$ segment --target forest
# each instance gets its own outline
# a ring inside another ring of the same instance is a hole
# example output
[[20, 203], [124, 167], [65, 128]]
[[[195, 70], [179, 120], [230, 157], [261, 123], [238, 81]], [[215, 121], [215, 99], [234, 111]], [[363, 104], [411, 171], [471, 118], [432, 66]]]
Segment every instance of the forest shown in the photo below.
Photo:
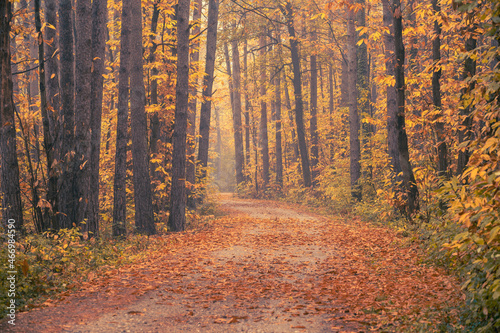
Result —
[[[121, 257], [138, 256], [158, 234], [176, 237], [217, 216], [217, 192], [232, 192], [240, 198], [279, 201], [325, 210], [329, 215], [360, 218], [400, 233], [420, 247], [428, 264], [440, 267], [457, 278], [464, 294], [460, 320], [463, 331], [500, 332], [500, 2], [493, 0], [41, 0], [0, 0], [0, 186], [2, 222], [1, 279], [6, 282], [9, 259], [9, 237], [15, 239], [20, 309], [38, 297], [67, 289], [67, 281], [82, 272], [121, 262]], [[8, 297], [0, 296], [5, 314]]]

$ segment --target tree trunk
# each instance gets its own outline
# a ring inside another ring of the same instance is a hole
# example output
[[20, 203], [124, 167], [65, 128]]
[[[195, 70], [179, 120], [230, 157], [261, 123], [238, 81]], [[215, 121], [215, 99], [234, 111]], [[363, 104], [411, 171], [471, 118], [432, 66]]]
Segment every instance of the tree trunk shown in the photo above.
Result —
[[120, 53], [120, 61], [118, 91], [117, 128], [115, 162], [113, 217], [112, 233], [114, 237], [122, 237], [126, 235], [126, 168], [128, 135], [127, 131], [128, 127], [129, 99], [130, 37], [130, 23], [131, 19], [130, 6], [130, 0], [123, 0], [122, 3]]
[[88, 224], [88, 229], [95, 237], [99, 237], [99, 166], [100, 154], [101, 132], [102, 104], [103, 98], [103, 78], [105, 61], [106, 39], [106, 34], [105, 36], [107, 17], [107, 0], [93, 0], [92, 7], [92, 54], [93, 64], [91, 92], [91, 120], [90, 124], [91, 128], [91, 162], [90, 167], [91, 171], [90, 180], [91, 183], [90, 194]]
[[207, 172], [209, 143], [211, 108], [211, 101], [214, 76], [215, 61], [217, 38], [218, 9], [219, 5], [219, 0], [209, 0], [207, 31], [207, 42], [205, 72], [203, 80], [203, 98], [200, 113], [200, 122], [199, 129], [200, 137], [198, 159], [202, 168], [201, 173], [201, 182], [205, 181]]
[[14, 116], [15, 112], [15, 107], [13, 101], [13, 87], [11, 65], [10, 40], [10, 24], [12, 17], [11, 7], [12, 3], [7, 0], [0, 0], [0, 109], [0, 151], [2, 206], [3, 213], [2, 218], [3, 225], [6, 231], [9, 223], [11, 223], [19, 233], [23, 233], [23, 219], [21, 193], [19, 179], [19, 168], [17, 156], [15, 120]]
[[[60, 139], [58, 139], [58, 118], [60, 114], [60, 99], [59, 66], [58, 58], [56, 54], [58, 49], [57, 32], [58, 23], [57, 22], [57, 1], [45, 1], [45, 19], [46, 23], [52, 25], [55, 29], [47, 28], [45, 31], [45, 50], [44, 54], [46, 67], [46, 83], [47, 109], [49, 124], [49, 131], [52, 138], [52, 145], [51, 149], [52, 157], [52, 161], [59, 161], [60, 143]], [[51, 221], [50, 229], [59, 230], [59, 215], [57, 213], [59, 209], [58, 198], [58, 175], [49, 162], [47, 163], [48, 173], [48, 181], [47, 200], [51, 207], [45, 210], [45, 216]]]
[[[396, 92], [395, 87], [387, 85], [387, 130], [388, 152], [393, 173], [393, 185], [395, 185], [400, 179], [401, 166], [399, 161], [397, 123], [397, 117], [398, 111], [396, 103]], [[389, 28], [389, 32], [384, 34], [385, 59], [386, 73], [387, 76], [394, 76], [395, 61], [394, 58], [394, 28], [390, 0], [383, 0], [383, 21], [385, 26]]]
[[[275, 111], [276, 131], [275, 135], [276, 155], [276, 182], [279, 187], [283, 187], [283, 163], [282, 140], [282, 131], [281, 108], [281, 77], [280, 73], [276, 73], [274, 80], [275, 92]], [[279, 35], [278, 38], [279, 41]]]
[[[158, 159], [158, 142], [160, 139], [160, 133], [161, 125], [158, 111], [154, 110], [151, 115], [150, 122], [149, 157], [153, 160], [150, 160], [150, 177], [152, 184], [155, 184], [162, 181], [162, 177], [156, 171], [160, 163], [152, 161]], [[155, 53], [158, 46], [155, 40], [160, 10], [156, 0], [153, 7], [153, 12], [151, 20], [151, 33], [150, 37], [151, 45], [149, 52], [148, 63], [153, 64], [156, 58]], [[151, 74], [153, 77], [150, 84], [150, 97], [149, 101], [150, 105], [159, 105], [158, 96], [158, 80], [154, 76], [158, 75], [159, 71], [155, 66], [151, 70]], [[160, 203], [159, 203], [161, 195], [152, 190], [153, 206], [154, 213], [159, 213]]]
[[305, 137], [305, 133], [303, 117], [302, 83], [301, 78], [300, 61], [298, 49], [298, 40], [295, 34], [294, 21], [294, 16], [292, 6], [290, 2], [286, 2], [286, 8], [282, 10], [286, 18], [286, 22], [290, 38], [290, 46], [293, 70], [294, 76], [293, 80], [295, 100], [295, 118], [299, 148], [301, 159], [303, 177], [304, 187], [311, 187], [311, 177], [308, 153]]
[[249, 99], [248, 90], [248, 64], [247, 60], [248, 56], [248, 43], [245, 38], [244, 47], [244, 74], [243, 87], [245, 102], [245, 110], [244, 114], [245, 120], [245, 167], [247, 168], [250, 163], [250, 117], [251, 103]]
[[263, 187], [265, 191], [269, 183], [270, 178], [269, 169], [269, 156], [268, 139], [267, 116], [267, 103], [265, 99], [267, 82], [266, 67], [266, 36], [265, 27], [263, 27], [263, 31], [260, 36], [259, 40], [260, 54], [260, 90], [261, 102], [260, 115], [259, 136], [259, 140], [263, 165]]
[[[313, 53], [310, 57], [310, 69], [311, 73], [310, 84], [310, 101], [311, 107], [310, 112], [311, 120], [310, 118], [311, 156], [312, 184], [317, 187], [318, 183], [317, 177], [319, 174], [318, 166], [319, 158], [319, 149], [318, 128], [317, 124], [318, 100], [318, 80], [317, 57], [313, 50]], [[317, 36], [316, 31], [313, 31], [312, 36], [312, 42], [315, 43], [317, 42]]]
[[84, 235], [93, 232], [87, 220], [89, 216], [89, 210], [91, 180], [90, 175], [91, 165], [91, 130], [90, 126], [91, 116], [91, 106], [92, 44], [92, 18], [91, 14], [92, 10], [91, 0], [76, 0], [76, 6], [77, 16], [76, 27], [75, 72], [75, 148], [74, 181], [73, 185], [75, 197], [74, 216], [74, 221], [81, 228]]
[[[458, 142], [461, 144], [467, 141], [471, 140], [472, 122], [473, 118], [471, 114], [472, 112], [472, 108], [466, 97], [474, 88], [474, 83], [470, 83], [467, 88], [462, 89], [461, 96], [460, 116], [463, 118], [461, 128], [458, 132]], [[457, 163], [457, 175], [461, 175], [466, 169], [470, 156], [470, 152], [468, 148], [464, 148], [459, 151]], [[464, 62], [464, 70], [462, 76], [463, 81], [475, 75], [476, 73], [476, 61], [468, 56]], [[473, 51], [476, 47], [477, 42], [474, 36], [470, 35], [465, 42], [465, 48], [467, 52]], [[474, 29], [472, 25], [469, 32], [471, 34]]]
[[[188, 183], [187, 194], [187, 203], [188, 207], [193, 209], [196, 205], [196, 201], [193, 197], [193, 190], [196, 180], [195, 156], [196, 140], [196, 121], [197, 99], [198, 80], [197, 79], [190, 91], [190, 96], [191, 94], [188, 110], [189, 114], [187, 154], [188, 158], [186, 173], [186, 179]], [[191, 64], [192, 70], [197, 74], [199, 70], [200, 39], [201, 23], [202, 0], [196, 0], [195, 7], [193, 11], [193, 20], [196, 24], [193, 29], [192, 34], [197, 37], [193, 42], [193, 51], [191, 55]]]
[[[443, 116], [442, 114], [441, 91], [440, 81], [441, 73], [441, 64], [439, 63], [441, 59], [440, 50], [441, 44], [440, 40], [441, 30], [441, 25], [436, 18], [434, 24], [434, 34], [435, 36], [432, 42], [433, 62], [435, 67], [433, 72], [432, 83], [433, 103], [437, 113], [435, 127], [437, 139], [437, 150], [438, 168], [437, 166], [438, 175], [442, 177], [446, 177], [448, 170], [447, 150], [446, 137], [444, 131], [444, 124], [441, 120]], [[440, 7], [437, 0], [432, 0], [432, 5], [434, 13], [437, 16], [440, 12]]]
[[299, 156], [299, 150], [297, 141], [296, 137], [296, 133], [294, 125], [294, 119], [292, 111], [290, 96], [288, 88], [287, 79], [287, 77], [285, 71], [283, 73], [283, 77], [285, 96], [285, 104], [286, 106], [291, 128], [291, 143], [293, 150], [293, 160], [294, 162], [298, 160]]
[[184, 231], [186, 222], [185, 210], [186, 204], [186, 146], [189, 94], [188, 95], [189, 83], [189, 16], [190, 0], [179, 0], [177, 15], [177, 74], [176, 95], [175, 118], [173, 140], [172, 175], [171, 198], [171, 207], [168, 225], [171, 231]]
[[241, 92], [241, 74], [238, 44], [237, 40], [233, 40], [232, 44], [233, 76], [232, 82], [233, 84], [233, 97], [234, 101], [233, 116], [233, 122], [235, 146], [236, 181], [238, 186], [244, 182], [243, 165], [244, 167], [244, 157], [241, 112], [242, 114]]
[[403, 31], [401, 5], [400, 0], [393, 0], [393, 14], [394, 34], [395, 56], [396, 60], [395, 67], [395, 85], [397, 97], [397, 138], [399, 155], [399, 159], [403, 176], [402, 191], [402, 205], [405, 213], [409, 218], [417, 212], [419, 208], [418, 191], [416, 183], [409, 157], [408, 141], [405, 126], [405, 89], [404, 66], [405, 54], [402, 31]]
[[73, 36], [73, 13], [71, 0], [59, 0], [59, 38], [60, 60], [61, 103], [60, 128], [60, 135], [61, 144], [60, 157], [62, 161], [62, 174], [60, 178], [59, 203], [59, 226], [62, 228], [72, 228], [74, 220], [72, 214], [75, 203], [75, 198], [72, 186], [73, 182], [74, 174], [72, 166], [73, 160], [72, 152], [74, 151], [75, 134], [74, 130], [75, 104], [74, 88], [75, 82]]
[[357, 106], [358, 101], [357, 100], [358, 95], [357, 86], [357, 59], [356, 52], [357, 34], [355, 30], [355, 15], [354, 11], [351, 7], [348, 11], [347, 33], [348, 35], [348, 85], [349, 105], [350, 149], [350, 175], [351, 195], [357, 200], [361, 200], [362, 193], [359, 181], [361, 174], [361, 170], [360, 161], [361, 157], [359, 133], [360, 129], [360, 124]]
[[147, 118], [145, 110], [145, 91], [143, 73], [143, 56], [142, 33], [142, 8], [140, 0], [132, 0], [130, 4], [130, 13], [132, 18], [130, 28], [130, 61], [131, 65], [130, 70], [130, 99], [131, 121], [132, 149], [135, 216], [135, 225], [138, 232], [150, 235], [156, 232], [155, 228], [152, 201], [152, 195], [149, 168], [148, 148], [147, 139]]
[[[34, 4], [35, 14], [35, 25], [38, 38], [39, 81], [40, 101], [40, 109], [42, 117], [43, 139], [43, 145], [47, 160], [47, 174], [49, 179], [48, 186], [47, 200], [52, 207], [53, 202], [51, 199], [55, 194], [51, 191], [55, 188], [57, 191], [57, 182], [49, 176], [54, 174], [53, 168], [54, 158], [54, 142], [53, 131], [51, 131], [47, 99], [44, 54], [44, 41], [41, 29], [42, 26], [40, 13], [41, 9], [40, 0], [35, 0]], [[46, 207], [42, 215], [39, 203], [39, 195], [34, 195], [33, 205], [39, 209], [41, 215], [39, 221], [40, 227], [39, 232], [48, 230], [50, 226], [55, 224], [54, 218], [54, 214], [50, 214]]]

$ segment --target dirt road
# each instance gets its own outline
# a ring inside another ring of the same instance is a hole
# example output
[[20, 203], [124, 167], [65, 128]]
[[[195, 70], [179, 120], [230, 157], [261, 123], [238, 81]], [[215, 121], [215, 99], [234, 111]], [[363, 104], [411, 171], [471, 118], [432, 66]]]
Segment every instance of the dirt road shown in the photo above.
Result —
[[48, 307], [34, 311], [19, 314], [14, 331], [21, 332], [291, 332], [357, 332], [373, 330], [398, 331], [402, 325], [401, 318], [436, 305], [451, 304], [459, 299], [460, 295], [454, 280], [434, 269], [418, 265], [416, 249], [407, 246], [393, 232], [352, 221], [336, 220], [307, 213], [298, 208], [271, 201], [241, 200], [226, 194], [220, 197], [221, 207], [227, 214], [198, 230], [162, 237], [165, 241], [165, 250], [152, 256], [147, 261], [112, 271]]

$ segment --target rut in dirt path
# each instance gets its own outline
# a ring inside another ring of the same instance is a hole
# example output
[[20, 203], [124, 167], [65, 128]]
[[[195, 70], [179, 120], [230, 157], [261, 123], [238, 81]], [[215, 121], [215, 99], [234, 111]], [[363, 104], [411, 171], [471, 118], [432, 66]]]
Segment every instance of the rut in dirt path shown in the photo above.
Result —
[[459, 295], [452, 279], [432, 269], [417, 265], [415, 249], [409, 248], [401, 249], [402, 241], [389, 231], [361, 224], [347, 224], [304, 212], [273, 201], [243, 200], [224, 195], [220, 199], [221, 207], [228, 215], [211, 222], [201, 230], [162, 236], [165, 246], [162, 252], [151, 256], [150, 260], [111, 272], [105, 279], [96, 279], [90, 284], [84, 286], [80, 292], [58, 302], [52, 307], [20, 314], [16, 327], [17, 332], [320, 332], [357, 332], [370, 330], [399, 331], [401, 323], [400, 318], [418, 308], [456, 301]]

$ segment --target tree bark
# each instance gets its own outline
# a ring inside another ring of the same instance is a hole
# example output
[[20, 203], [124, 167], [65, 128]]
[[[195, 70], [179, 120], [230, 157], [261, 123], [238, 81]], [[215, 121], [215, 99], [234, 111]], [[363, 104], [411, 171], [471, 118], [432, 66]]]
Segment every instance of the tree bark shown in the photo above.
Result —
[[177, 74], [176, 95], [175, 118], [173, 140], [172, 175], [171, 198], [171, 207], [168, 225], [171, 231], [184, 231], [186, 222], [185, 210], [186, 204], [186, 146], [189, 94], [188, 95], [189, 85], [189, 16], [190, 0], [179, 0], [177, 15]]
[[268, 139], [267, 116], [267, 103], [265, 99], [266, 95], [267, 78], [266, 71], [266, 36], [265, 27], [263, 27], [263, 31], [260, 36], [259, 40], [260, 54], [260, 91], [261, 101], [259, 131], [259, 140], [261, 152], [261, 156], [263, 164], [263, 187], [265, 191], [269, 183], [270, 178], [269, 169], [269, 154]]
[[15, 115], [15, 107], [13, 101], [13, 88], [11, 64], [10, 39], [10, 25], [12, 18], [12, 13], [11, 9], [12, 3], [8, 0], [0, 0], [0, 109], [0, 152], [1, 174], [2, 210], [3, 210], [2, 219], [3, 225], [6, 231], [9, 223], [12, 221], [17, 233], [22, 233], [24, 228], [20, 185], [19, 180], [19, 168], [17, 156], [16, 134], [14, 113]]
[[61, 98], [60, 135], [61, 145], [60, 157], [62, 160], [62, 174], [60, 178], [59, 203], [59, 226], [62, 228], [72, 228], [74, 220], [73, 217], [73, 208], [75, 204], [75, 198], [72, 186], [73, 185], [74, 171], [72, 167], [75, 137], [74, 127], [75, 105], [74, 87], [75, 83], [73, 36], [73, 19], [72, 0], [60, 0], [59, 5], [59, 30], [60, 68]]
[[[40, 110], [42, 117], [43, 139], [43, 145], [47, 160], [47, 174], [49, 179], [48, 186], [47, 200], [52, 207], [53, 202], [51, 202], [54, 194], [51, 190], [57, 190], [57, 183], [50, 177], [55, 173], [52, 171], [54, 160], [54, 141], [53, 132], [51, 131], [47, 99], [44, 54], [44, 41], [41, 29], [42, 25], [41, 20], [41, 7], [40, 0], [35, 0], [34, 4], [35, 14], [35, 26], [38, 38], [39, 81], [40, 101]], [[33, 205], [40, 213], [39, 223], [40, 227], [38, 231], [42, 232], [48, 230], [50, 226], [55, 224], [54, 217], [55, 217], [54, 213], [49, 215], [50, 211], [45, 207], [42, 215], [39, 203], [40, 199], [38, 195], [33, 195]]]
[[198, 159], [202, 168], [201, 173], [201, 182], [205, 181], [207, 173], [206, 169], [208, 164], [209, 137], [210, 131], [211, 105], [212, 90], [213, 86], [217, 37], [218, 10], [219, 4], [219, 0], [209, 0], [207, 31], [207, 42], [205, 72], [203, 80], [203, 98], [200, 113], [200, 122], [199, 129], [200, 137]]
[[46, 209], [44, 214], [51, 222], [50, 229], [59, 230], [59, 214], [56, 213], [59, 211], [58, 196], [58, 173], [52, 168], [52, 164], [55, 160], [59, 163], [60, 144], [58, 120], [60, 115], [61, 95], [59, 76], [59, 62], [56, 53], [58, 49], [57, 32], [58, 27], [57, 18], [57, 1], [45, 1], [45, 19], [46, 23], [51, 25], [55, 28], [47, 28], [45, 31], [45, 39], [46, 39], [44, 56], [46, 60], [46, 90], [47, 102], [46, 106], [48, 117], [48, 121], [49, 131], [52, 138], [51, 155], [52, 162], [47, 162], [48, 185], [47, 196], [47, 200], [51, 207], [50, 209]]
[[106, 42], [106, 34], [105, 36], [107, 17], [107, 0], [93, 0], [92, 7], [92, 67], [93, 69], [91, 78], [92, 82], [91, 89], [91, 144], [90, 167], [91, 171], [90, 180], [90, 194], [88, 224], [88, 229], [95, 237], [99, 237], [99, 168], [100, 152], [103, 91]]
[[[463, 120], [462, 121], [461, 127], [458, 131], [458, 142], [461, 144], [467, 141], [471, 140], [472, 122], [472, 109], [471, 105], [467, 103], [465, 98], [470, 91], [474, 89], [474, 84], [472, 81], [467, 88], [462, 89], [461, 96], [461, 102], [460, 113], [459, 113]], [[470, 156], [470, 152], [468, 148], [463, 148], [458, 152], [457, 169], [457, 175], [461, 175], [466, 169]], [[468, 56], [464, 62], [464, 70], [462, 76], [462, 80], [464, 81], [472, 77], [476, 74], [476, 61]], [[467, 52], [473, 51], [477, 45], [476, 39], [472, 35], [474, 28], [473, 26], [469, 27], [468, 36], [465, 42], [465, 48]]]
[[75, 197], [74, 216], [74, 221], [81, 229], [83, 233], [90, 237], [95, 231], [91, 230], [88, 222], [89, 210], [91, 179], [90, 175], [91, 167], [91, 130], [90, 126], [91, 116], [91, 106], [92, 44], [92, 15], [91, 17], [92, 7], [91, 0], [76, 0], [76, 27], [75, 70], [75, 156], [73, 185]]
[[[438, 175], [442, 177], [446, 177], [448, 170], [448, 166], [446, 137], [444, 131], [444, 124], [442, 120], [442, 115], [441, 88], [440, 84], [441, 70], [441, 66], [440, 62], [441, 58], [440, 50], [441, 44], [440, 38], [441, 34], [441, 25], [436, 18], [434, 24], [434, 34], [435, 36], [432, 42], [433, 61], [435, 67], [433, 72], [432, 83], [433, 103], [437, 113], [436, 118], [435, 128], [437, 139], [437, 167]], [[432, 5], [434, 13], [437, 16], [441, 10], [437, 0], [432, 0]]]
[[[283, 163], [282, 140], [282, 136], [281, 103], [281, 77], [280, 73], [276, 73], [274, 80], [275, 96], [275, 122], [276, 120], [275, 139], [276, 143], [275, 144], [276, 148], [275, 152], [276, 156], [276, 183], [280, 188], [283, 187]], [[279, 41], [279, 35], [278, 38]]]
[[347, 30], [348, 38], [348, 87], [349, 103], [350, 151], [350, 176], [351, 194], [354, 199], [361, 200], [362, 195], [359, 180], [361, 176], [361, 168], [360, 163], [361, 155], [359, 134], [360, 128], [360, 124], [357, 103], [358, 94], [357, 87], [357, 57], [356, 52], [357, 34], [355, 30], [355, 14], [353, 9], [349, 7], [348, 14]]
[[140, 0], [132, 0], [130, 4], [131, 23], [130, 42], [130, 99], [131, 121], [132, 149], [135, 216], [135, 225], [138, 232], [150, 235], [156, 233], [154, 220], [151, 185], [150, 179], [147, 137], [147, 118], [145, 110], [145, 91], [143, 73], [143, 56], [142, 33], [142, 8]]
[[[190, 96], [191, 94], [188, 110], [189, 114], [187, 154], [188, 158], [186, 173], [186, 179], [188, 183], [187, 194], [187, 203], [188, 207], [193, 209], [196, 205], [196, 201], [193, 197], [193, 190], [196, 180], [195, 147], [196, 149], [196, 122], [197, 100], [198, 79], [190, 89]], [[202, 0], [196, 0], [195, 7], [193, 11], [193, 20], [196, 24], [193, 29], [192, 34], [193, 36], [197, 36], [193, 43], [193, 51], [191, 54], [191, 64], [192, 70], [196, 73], [198, 73], [200, 53], [200, 37], [198, 35], [201, 30], [201, 22]]]
[[244, 176], [243, 172], [244, 162], [244, 158], [242, 125], [241, 112], [242, 114], [241, 91], [241, 74], [238, 44], [237, 40], [234, 39], [231, 43], [232, 47], [233, 77], [232, 84], [233, 82], [233, 97], [234, 101], [233, 116], [233, 122], [235, 146], [236, 181], [238, 186], [244, 182]]
[[245, 168], [249, 167], [250, 161], [250, 116], [251, 104], [248, 93], [248, 43], [245, 38], [244, 45], [244, 67], [243, 71], [244, 71], [243, 87], [245, 102], [245, 109], [244, 113], [245, 121]]
[[397, 138], [399, 155], [399, 159], [403, 177], [402, 190], [402, 205], [403, 211], [410, 219], [419, 209], [418, 190], [409, 157], [408, 141], [405, 126], [405, 87], [404, 66], [405, 54], [402, 31], [403, 32], [401, 3], [400, 0], [393, 0], [393, 21], [394, 27], [395, 63], [395, 72], [397, 100]]
[[114, 237], [122, 237], [126, 235], [126, 168], [128, 135], [127, 131], [128, 127], [129, 101], [130, 39], [130, 23], [131, 19], [130, 6], [130, 0], [123, 0], [122, 3], [120, 49], [120, 61], [118, 91], [118, 107], [117, 114], [115, 166], [114, 187], [113, 218], [112, 233]]
[[[400, 180], [401, 167], [399, 160], [398, 144], [397, 121], [397, 117], [398, 111], [396, 103], [396, 90], [394, 86], [389, 86], [388, 84], [386, 93], [387, 105], [387, 129], [388, 151], [390, 162], [394, 176], [393, 179], [393, 185]], [[395, 66], [394, 53], [394, 33], [393, 16], [390, 3], [390, 0], [383, 0], [383, 21], [385, 26], [389, 28], [389, 33], [384, 34], [385, 59], [386, 75], [393, 77], [395, 74], [394, 70]]]
[[303, 177], [304, 187], [311, 187], [311, 177], [309, 159], [305, 137], [305, 133], [303, 117], [303, 107], [302, 86], [299, 54], [298, 49], [298, 40], [295, 34], [293, 9], [290, 2], [286, 2], [286, 8], [281, 8], [286, 18], [286, 22], [290, 38], [290, 46], [293, 70], [294, 76], [293, 80], [295, 100], [295, 118], [298, 142], [301, 159]]
[[[319, 174], [318, 166], [319, 158], [319, 149], [318, 128], [317, 124], [318, 102], [318, 80], [317, 57], [313, 49], [313, 53], [310, 57], [310, 69], [311, 73], [310, 84], [310, 102], [311, 106], [310, 113], [311, 118], [310, 121], [310, 131], [311, 159], [312, 181], [313, 185], [317, 187], [318, 183], [317, 178]], [[312, 31], [312, 43], [317, 43], [317, 35], [316, 31]]]

